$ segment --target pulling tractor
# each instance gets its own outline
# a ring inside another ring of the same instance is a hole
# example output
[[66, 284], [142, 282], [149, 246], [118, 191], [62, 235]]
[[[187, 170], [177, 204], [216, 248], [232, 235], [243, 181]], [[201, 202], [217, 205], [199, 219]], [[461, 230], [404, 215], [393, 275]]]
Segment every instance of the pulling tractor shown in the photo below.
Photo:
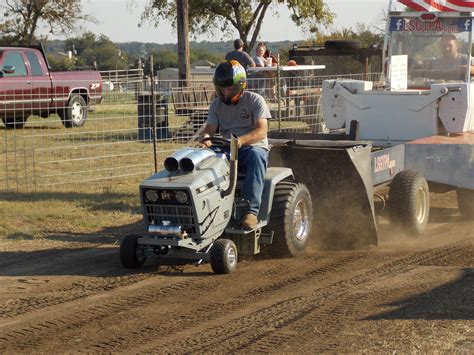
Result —
[[237, 265], [238, 255], [254, 255], [260, 253], [262, 245], [268, 245], [268, 253], [277, 256], [297, 256], [303, 253], [309, 238], [312, 224], [312, 202], [308, 189], [297, 181], [289, 168], [268, 168], [265, 178], [262, 201], [257, 228], [250, 230], [242, 229], [240, 223], [248, 204], [241, 196], [244, 175], [239, 174], [237, 168], [237, 138], [233, 136], [231, 140], [216, 137], [212, 138], [213, 149], [191, 148], [183, 148], [164, 160], [164, 169], [142, 182], [140, 186], [140, 195], [144, 218], [147, 228], [147, 234], [143, 236], [133, 235], [126, 236], [120, 246], [121, 264], [128, 268], [136, 268], [142, 266], [147, 258], [156, 257], [159, 263], [168, 264], [194, 263], [198, 265], [209, 260], [214, 273], [225, 274], [233, 272]]

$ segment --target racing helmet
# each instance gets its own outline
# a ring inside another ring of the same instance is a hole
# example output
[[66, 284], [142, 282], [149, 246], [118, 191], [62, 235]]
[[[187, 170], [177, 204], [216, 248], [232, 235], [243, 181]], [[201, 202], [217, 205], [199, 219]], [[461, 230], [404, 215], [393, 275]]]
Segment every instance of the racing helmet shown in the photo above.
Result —
[[237, 104], [241, 97], [247, 85], [246, 78], [246, 74], [245, 70], [239, 62], [235, 60], [230, 60], [219, 64], [215, 70], [213, 80], [217, 97], [226, 105]]

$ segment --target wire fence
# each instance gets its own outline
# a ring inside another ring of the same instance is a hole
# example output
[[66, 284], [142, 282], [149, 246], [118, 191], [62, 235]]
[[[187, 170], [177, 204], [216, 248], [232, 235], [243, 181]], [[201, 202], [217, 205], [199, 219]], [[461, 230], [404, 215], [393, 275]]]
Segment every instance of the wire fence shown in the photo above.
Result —
[[[155, 160], [153, 144], [155, 137], [158, 169], [165, 158], [180, 147], [194, 145], [207, 118], [207, 109], [215, 96], [211, 78], [190, 81], [187, 86], [167, 85], [171, 83], [156, 82], [154, 95], [149, 91], [143, 91], [147, 86], [139, 79], [125, 79], [114, 81], [122, 86], [120, 90], [103, 89], [101, 102], [96, 104], [84, 93], [71, 94], [67, 101], [52, 108], [53, 99], [45, 97], [41, 90], [24, 89], [18, 78], [2, 78], [3, 87], [8, 89], [0, 94], [0, 115], [3, 123], [0, 127], [1, 142], [0, 153], [0, 191], [45, 191], [49, 190], [90, 189], [100, 184], [130, 180], [137, 182], [153, 173]], [[321, 86], [323, 80], [334, 77], [321, 77], [312, 72], [299, 71], [278, 76], [266, 74], [250, 75], [248, 81], [248, 89], [263, 95], [271, 111], [270, 130], [283, 130], [299, 132], [319, 132], [325, 128], [321, 106]], [[344, 75], [345, 78], [364, 79], [366, 75]], [[379, 74], [370, 74], [370, 80], [379, 81]], [[159, 91], [159, 87], [171, 87], [170, 91]], [[154, 120], [157, 130], [152, 129]], [[85, 103], [77, 99], [78, 94]], [[44, 86], [51, 85], [48, 81]]]

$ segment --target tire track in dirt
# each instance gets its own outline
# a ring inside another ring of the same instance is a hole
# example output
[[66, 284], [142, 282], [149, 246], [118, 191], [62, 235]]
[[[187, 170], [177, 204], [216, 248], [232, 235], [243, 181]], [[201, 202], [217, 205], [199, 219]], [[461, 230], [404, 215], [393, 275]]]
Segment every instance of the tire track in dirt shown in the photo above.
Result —
[[[457, 253], [463, 249], [466, 244], [461, 242], [453, 245], [422, 251], [406, 257], [400, 258], [368, 271], [345, 280], [341, 280], [326, 287], [320, 288], [308, 295], [297, 296], [282, 300], [253, 312], [227, 321], [217, 329], [213, 328], [197, 329], [197, 333], [187, 334], [185, 340], [174, 339], [156, 346], [134, 349], [140, 352], [157, 352], [164, 349], [171, 352], [175, 351], [180, 352], [184, 349], [188, 352], [211, 352], [224, 353], [245, 350], [258, 342], [263, 343], [263, 339], [271, 338], [275, 330], [287, 328], [307, 315], [317, 311], [327, 303], [346, 297], [348, 290], [371, 282], [381, 277], [406, 271], [421, 263], [430, 262], [451, 253]], [[269, 352], [275, 349], [275, 339], [266, 349], [259, 348], [258, 351]]]
[[[424, 270], [418, 270], [414, 275], [410, 275], [410, 279], [397, 280], [397, 284], [383, 289], [377, 284], [387, 278], [392, 278], [390, 273], [377, 279], [377, 283], [365, 285], [362, 293], [357, 288], [348, 290], [350, 293], [334, 300], [330, 300], [320, 303], [320, 307], [316, 308], [285, 328], [279, 329], [254, 342], [235, 350], [236, 353], [259, 353], [272, 352], [276, 349], [286, 350], [297, 349], [303, 353], [308, 352], [337, 352], [346, 352], [351, 348], [350, 344], [340, 345], [343, 340], [339, 337], [334, 337], [335, 334], [340, 334], [345, 329], [351, 328], [351, 323], [358, 322], [361, 316], [366, 317], [365, 309], [361, 306], [378, 304], [382, 299], [386, 303], [388, 298], [393, 297], [394, 294], [402, 294], [413, 287], [413, 278], [424, 274]], [[311, 339], [311, 344], [308, 348], [304, 348], [304, 339]], [[419, 286], [424, 289], [429, 288], [431, 284], [425, 283]], [[398, 350], [394, 348], [384, 350]]]
[[[163, 289], [154, 288], [146, 290], [140, 289], [138, 296], [127, 296], [99, 305], [94, 305], [86, 310], [65, 315], [22, 328], [0, 336], [0, 350], [18, 350], [23, 351], [35, 349], [49, 337], [47, 333], [56, 334], [69, 329], [77, 332], [78, 327], [87, 326], [110, 316], [115, 316], [121, 311], [146, 306], [153, 303], [158, 299], [162, 300], [166, 297], [180, 299], [180, 293], [192, 294], [197, 298], [204, 298], [221, 285], [212, 278], [203, 279], [194, 277], [188, 280], [176, 283]], [[288, 276], [288, 269], [283, 266], [277, 270], [273, 269], [263, 271], [260, 276], [245, 275], [249, 280], [258, 277], [270, 281], [277, 276], [284, 279], [276, 283], [271, 283], [261, 288], [249, 290], [248, 295], [240, 296], [229, 303], [229, 309], [236, 309], [248, 302], [248, 297], [260, 298], [262, 293], [269, 292], [274, 292], [281, 288], [293, 283], [297, 280], [301, 283], [308, 275], [303, 268], [292, 271], [297, 275]], [[140, 332], [139, 340], [136, 340], [136, 336], [127, 331], [124, 336], [115, 334], [108, 344], [101, 342], [91, 346], [88, 350], [95, 351], [113, 351], [117, 345], [119, 350], [124, 348], [120, 344], [135, 341], [139, 343], [150, 335], [160, 334], [164, 335], [172, 331], [168, 325], [163, 327], [146, 329]], [[351, 255], [335, 260], [333, 256], [319, 257], [313, 258], [323, 264], [311, 271], [316, 266], [308, 261], [306, 269], [314, 276], [331, 273], [335, 269], [340, 268], [349, 263], [353, 263], [363, 258], [364, 254], [355, 256]], [[202, 318], [202, 314], [208, 314], [220, 306], [218, 302], [200, 308], [196, 315], [191, 315], [198, 323]], [[172, 328], [178, 330], [192, 322], [188, 317], [174, 323]], [[118, 337], [124, 341], [117, 341]]]
[[[0, 304], [0, 319], [6, 319], [21, 315], [30, 312], [53, 306], [74, 301], [107, 291], [111, 291], [118, 288], [134, 284], [159, 275], [159, 271], [150, 271], [146, 272], [142, 271], [139, 273], [109, 277], [99, 277], [85, 281], [79, 281], [73, 282], [68, 286], [53, 290], [49, 294], [33, 295], [13, 300]], [[82, 258], [77, 264], [84, 269], [84, 265], [94, 265], [94, 260], [100, 260], [104, 258], [104, 253], [98, 253], [93, 249], [88, 250], [94, 253], [93, 257]], [[116, 253], [115, 249], [114, 251], [105, 250], [106, 254]], [[49, 268], [49, 263], [54, 264], [56, 262], [48, 262], [47, 268]], [[48, 252], [45, 257], [50, 258], [50, 254]]]
[[10, 251], [0, 252], [2, 259], [0, 262], [0, 270], [4, 271], [12, 267], [16, 269], [23, 264], [29, 268], [38, 261], [44, 260], [48, 258], [50, 259], [58, 255], [71, 254], [75, 254], [83, 250], [90, 249], [96, 249], [105, 246], [109, 247], [117, 243], [115, 241], [111, 241], [104, 243], [82, 241], [79, 243], [69, 243], [61, 249], [60, 248], [29, 251]]
[[[53, 306], [57, 306], [66, 303], [71, 302], [105, 292], [112, 291], [119, 288], [128, 286], [149, 279], [162, 275], [163, 271], [157, 270], [142, 271], [134, 274], [96, 279], [91, 280], [74, 282], [71, 286], [64, 287], [54, 290], [48, 295], [37, 295], [9, 301], [0, 305], [0, 318], [10, 318], [34, 311]], [[263, 276], [268, 277], [274, 276], [282, 273], [286, 271], [284, 267], [268, 270]], [[189, 280], [181, 283], [183, 288], [189, 284]]]
[[[341, 347], [341, 339], [334, 337], [334, 334], [339, 334], [342, 329], [347, 328], [347, 324], [361, 316], [357, 312], [361, 305], [375, 304], [382, 299], [386, 302], [387, 298], [398, 292], [402, 293], [408, 289], [413, 287], [413, 281], [410, 279], [405, 279], [401, 281], [398, 281], [396, 287], [391, 287], [387, 289], [381, 289], [377, 284], [373, 285], [364, 285], [363, 298], [357, 287], [353, 289], [354, 293], [343, 296], [336, 301], [336, 305], [332, 302], [328, 303], [332, 306], [327, 307], [324, 303], [318, 308], [308, 314], [285, 329], [279, 330], [271, 334], [263, 340], [242, 348], [243, 352], [269, 352], [275, 349], [288, 347], [288, 349], [301, 348], [301, 341], [295, 341], [295, 337], [287, 334], [298, 334], [298, 338], [303, 339], [312, 339], [310, 350], [316, 352], [330, 352], [347, 351], [350, 347]], [[425, 259], [413, 266], [437, 265], [440, 261], [442, 262], [447, 259], [456, 260], [464, 255], [468, 249], [472, 249], [472, 244], [470, 244], [471, 248], [467, 248], [451, 250], [447, 255], [435, 255], [431, 258]], [[323, 330], [316, 343], [314, 331], [315, 325], [320, 325]], [[382, 278], [377, 277], [378, 283], [391, 275], [386, 273]], [[425, 289], [430, 285], [426, 283], [417, 287]], [[416, 274], [423, 274], [424, 270], [418, 270]], [[393, 351], [398, 350], [394, 347]]]
[[[131, 334], [127, 334], [121, 335], [122, 342], [117, 342], [111, 339], [110, 341], [104, 341], [92, 347], [88, 347], [87, 350], [94, 351], [119, 351], [128, 345], [135, 343], [141, 344], [142, 341], [136, 339], [149, 339], [158, 336], [166, 335], [174, 331], [167, 325], [164, 334], [160, 326], [138, 330]], [[214, 314], [216, 309], [230, 312], [238, 307], [226, 307], [236, 301], [232, 301], [230, 304], [216, 303], [212, 303], [199, 309], [204, 313], [207, 321], [208, 321], [215, 316], [210, 317], [209, 315]], [[290, 279], [287, 279], [285, 283], [297, 287], [299, 282], [311, 280], [312, 273], [306, 273], [300, 270], [300, 275]], [[260, 295], [266, 292], [261, 289], [257, 288], [239, 296], [240, 298], [249, 300], [250, 303], [253, 299], [258, 299], [258, 297], [251, 297], [254, 295]], [[267, 293], [271, 292], [271, 289], [276, 290], [280, 290], [285, 287], [284, 283], [279, 282], [266, 289]], [[434, 227], [431, 234], [435, 235], [444, 233], [446, 229], [445, 225]], [[176, 327], [176, 331], [183, 329], [182, 325], [187, 325], [179, 323]], [[194, 318], [189, 318], [189, 315], [186, 319], [188, 324], [193, 323]], [[440, 247], [444, 253], [445, 246]], [[202, 319], [199, 315], [196, 320]]]
[[[298, 284], [310, 280], [321, 280], [329, 277], [332, 272], [348, 268], [366, 255], [352, 255], [346, 256], [338, 260], [328, 260], [329, 264], [317, 265], [313, 265], [310, 269], [306, 270], [303, 268], [297, 270], [297, 275], [288, 276], [288, 271], [285, 267], [284, 273], [279, 272], [278, 276], [285, 278], [249, 290], [226, 302], [212, 302], [199, 308], [199, 313], [186, 315], [186, 318], [179, 321], [174, 320], [173, 324], [166, 324], [166, 317], [163, 317], [166, 325], [160, 325], [153, 327], [146, 327], [127, 334], [120, 334], [122, 341], [118, 342], [113, 339], [90, 345], [84, 350], [89, 351], [122, 351], [124, 347], [133, 348], [133, 344], [139, 345], [148, 339], [159, 336], [169, 335], [171, 333], [175, 333], [188, 328], [188, 324], [198, 324], [205, 316], [206, 322], [216, 319], [223, 315], [241, 308], [247, 304], [255, 302], [263, 298], [267, 295], [275, 294], [280, 290], [290, 286], [298, 287]], [[199, 294], [193, 294], [194, 298], [200, 298]], [[276, 272], [270, 272], [275, 276]]]

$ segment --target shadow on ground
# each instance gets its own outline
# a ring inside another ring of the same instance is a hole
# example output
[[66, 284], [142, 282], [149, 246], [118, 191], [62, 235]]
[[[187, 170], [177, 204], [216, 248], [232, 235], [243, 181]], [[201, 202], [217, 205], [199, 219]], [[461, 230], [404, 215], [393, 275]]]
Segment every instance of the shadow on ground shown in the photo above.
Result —
[[426, 292], [391, 303], [382, 306], [395, 307], [395, 310], [390, 311], [366, 318], [364, 320], [474, 320], [474, 268], [464, 268], [460, 277], [452, 282]]
[[430, 207], [430, 214], [429, 223], [449, 223], [462, 222], [463, 220], [457, 208]]
[[13, 192], [0, 192], [0, 199], [9, 202], [33, 202], [58, 201], [75, 202], [79, 207], [83, 207], [91, 211], [127, 211], [140, 212], [140, 206], [136, 205], [131, 205], [131, 200], [138, 204], [138, 194], [115, 192], [89, 192], [35, 192], [31, 193]]

